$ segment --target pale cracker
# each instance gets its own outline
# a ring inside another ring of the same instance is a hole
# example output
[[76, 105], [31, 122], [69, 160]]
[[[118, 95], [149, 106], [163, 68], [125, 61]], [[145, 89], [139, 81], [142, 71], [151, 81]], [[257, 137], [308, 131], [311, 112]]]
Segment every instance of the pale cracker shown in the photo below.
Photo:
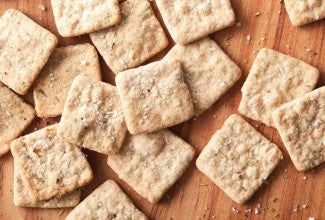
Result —
[[106, 83], [96, 81], [88, 77], [80, 75], [75, 78], [71, 85], [65, 105], [60, 123], [58, 127], [58, 136], [70, 143], [99, 152], [104, 154], [117, 153], [119, 150], [125, 137], [127, 130], [125, 123], [121, 105], [116, 87]]
[[14, 93], [0, 83], [0, 157], [8, 152], [10, 148], [10, 144], [12, 140], [16, 139], [31, 123], [35, 116], [35, 111], [31, 106], [27, 104]]
[[228, 91], [241, 76], [241, 71], [237, 65], [230, 59], [214, 41], [208, 38], [203, 39], [184, 46], [177, 44], [171, 49], [164, 59], [175, 60], [182, 62], [182, 67], [184, 71], [184, 79], [189, 89], [194, 106], [196, 116], [201, 114], [210, 107], [227, 91]]
[[51, 33], [37, 24], [21, 12], [13, 9], [8, 9], [0, 19], [0, 81], [1, 81], [17, 93], [23, 95], [27, 92], [45, 64], [56, 46], [58, 41], [56, 37]]
[[111, 219], [118, 220], [127, 220], [125, 219], [134, 220], [146, 220], [147, 218], [142, 212], [137, 209], [128, 197], [116, 183], [112, 180], [108, 180], [105, 182], [96, 189], [87, 197], [75, 208], [72, 210], [66, 218], [66, 220], [84, 219], [88, 219], [111, 220]]
[[113, 27], [108, 28], [101, 31], [90, 34], [91, 39], [94, 44], [104, 59], [107, 64], [112, 70], [115, 73], [131, 68], [137, 67], [138, 66], [167, 47], [168, 41], [163, 29], [154, 14], [149, 2], [146, 0], [128, 0], [121, 3], [122, 19], [121, 23]]
[[121, 19], [121, 15], [118, 0], [89, 0], [85, 1], [75, 0], [51, 0], [55, 21], [58, 31], [62, 37], [69, 37], [76, 36], [100, 30], [119, 23]]
[[196, 161], [196, 166], [228, 195], [231, 199], [240, 204], [245, 203], [258, 189], [272, 172], [282, 158], [282, 154], [278, 147], [259, 133], [247, 122], [239, 116], [234, 114], [227, 119], [221, 129], [215, 133]]
[[118, 74], [116, 77], [116, 84], [121, 100], [123, 110], [127, 126], [130, 133], [135, 134], [151, 132], [163, 129], [183, 122], [191, 118], [194, 114], [194, 110], [189, 91], [187, 86], [184, 82], [183, 72], [179, 62], [158, 61], [150, 64], [133, 69], [127, 70]]
[[152, 203], [158, 202], [165, 193], [181, 176], [183, 174], [193, 158], [195, 153], [194, 149], [188, 144], [168, 130], [161, 130], [161, 131], [149, 134], [135, 135], [128, 135], [119, 153], [115, 155], [109, 155], [107, 161], [108, 165], [118, 174], [118, 176], [134, 189], [138, 193]]
[[299, 171], [303, 171], [311, 169], [325, 162], [325, 87], [321, 87], [280, 107], [274, 111], [273, 116], [274, 123], [295, 166]]
[[22, 207], [27, 207], [48, 208], [61, 208], [74, 207], [79, 204], [81, 195], [81, 191], [79, 190], [73, 191], [73, 192], [62, 197], [57, 199], [57, 198], [50, 200], [37, 202], [33, 201], [30, 197], [29, 191], [25, 186], [23, 183], [19, 173], [16, 165], [14, 165], [14, 178], [13, 197], [15, 206]]
[[51, 56], [48, 62], [42, 70], [34, 85], [34, 89], [33, 91], [35, 103], [35, 108], [38, 116], [43, 118], [54, 117], [61, 115], [69, 88], [70, 88], [71, 83], [76, 76], [80, 74], [84, 74], [95, 79], [100, 80], [101, 76], [97, 52], [93, 46], [89, 44], [80, 44], [56, 49]]
[[11, 144], [11, 151], [23, 182], [26, 188], [30, 193], [30, 199], [34, 202], [52, 199], [53, 198], [59, 198], [89, 183], [93, 176], [92, 171], [85, 157], [81, 151], [77, 146], [69, 144], [56, 136], [57, 124], [55, 124], [14, 140]]
[[169, 32], [176, 43], [184, 45], [206, 36], [226, 27], [233, 25], [235, 21], [235, 16], [230, 0], [156, 0], [157, 5]]
[[325, 18], [325, 1], [323, 0], [284, 0], [286, 7], [291, 23], [295, 26], [299, 26]]
[[273, 126], [272, 116], [272, 112], [281, 105], [307, 93], [313, 90], [318, 80], [319, 72], [316, 68], [300, 60], [273, 50], [264, 48], [258, 54], [252, 66], [249, 74], [241, 90], [242, 92], [242, 99], [238, 109], [241, 113], [250, 118], [263, 123], [269, 126]]

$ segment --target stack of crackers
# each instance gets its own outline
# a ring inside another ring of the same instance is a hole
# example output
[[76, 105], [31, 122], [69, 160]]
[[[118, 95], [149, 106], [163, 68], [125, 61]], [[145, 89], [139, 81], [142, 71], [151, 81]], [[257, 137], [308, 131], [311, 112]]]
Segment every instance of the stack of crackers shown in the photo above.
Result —
[[[155, 0], [168, 30], [176, 44], [162, 60], [142, 65], [146, 61], [166, 48], [169, 43], [164, 30], [155, 15], [148, 0], [128, 0], [121, 3], [117, 0], [105, 1], [72, 1], [52, 0], [53, 13], [59, 34], [65, 37], [89, 34], [94, 45], [84, 44], [56, 48], [58, 41], [55, 35], [41, 27], [21, 12], [13, 9], [8, 10], [0, 19], [0, 136], [0, 157], [11, 149], [14, 160], [14, 202], [16, 206], [48, 208], [76, 207], [66, 219], [147, 219], [145, 215], [134, 206], [131, 201], [114, 181], [107, 180], [79, 204], [81, 197], [80, 188], [86, 186], [93, 178], [93, 172], [82, 150], [84, 148], [107, 155], [107, 163], [117, 175], [143, 197], [153, 203], [158, 202], [183, 174], [195, 156], [194, 148], [171, 132], [167, 128], [199, 116], [220, 99], [241, 77], [241, 70], [208, 35], [235, 23], [235, 16], [229, 0], [212, 1], [184, 0], [175, 1], [165, 0]], [[325, 87], [314, 90], [319, 76], [317, 69], [293, 57], [265, 48], [259, 52], [242, 89], [242, 98], [238, 110], [242, 115], [276, 128], [279, 132], [294, 164], [298, 170], [309, 170], [325, 161], [324, 139], [325, 135]], [[282, 159], [282, 154], [278, 147], [258, 132], [238, 114], [232, 114], [213, 136], [196, 161], [197, 168], [214, 182], [236, 203], [245, 203], [264, 182]], [[36, 115], [42, 118], [62, 116], [58, 123], [19, 137], [32, 122]], [[101, 73], [96, 48], [116, 76], [116, 87], [101, 81]], [[34, 93], [35, 109], [18, 96], [25, 95], [31, 88]], [[291, 18], [298, 26], [311, 20], [306, 9], [306, 19], [296, 18], [297, 13], [292, 9]], [[319, 20], [324, 14], [324, 4], [316, 7], [320, 12]], [[288, 7], [296, 8], [291, 1], [286, 0]]]

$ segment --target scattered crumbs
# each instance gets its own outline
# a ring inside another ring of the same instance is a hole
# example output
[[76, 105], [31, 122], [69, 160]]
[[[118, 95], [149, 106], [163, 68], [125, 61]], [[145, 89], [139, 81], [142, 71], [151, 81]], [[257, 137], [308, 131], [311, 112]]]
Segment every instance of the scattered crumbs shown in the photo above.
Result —
[[308, 220], [315, 220], [315, 218], [311, 217], [309, 217]]
[[286, 43], [286, 48], [290, 49], [289, 48], [291, 47], [287, 44]]
[[254, 212], [256, 215], [260, 214], [260, 211], [257, 207], [256, 209], [255, 207]]
[[231, 45], [227, 42], [225, 42], [226, 47], [227, 46], [229, 46]]
[[275, 216], [273, 217], [279, 217], [279, 214], [277, 213], [273, 215]]
[[303, 180], [307, 180], [307, 176], [303, 176]]
[[313, 49], [307, 48], [305, 48], [307, 52], [311, 52], [312, 50]]
[[265, 41], [266, 40], [266, 36], [262, 36], [261, 39], [261, 41]]
[[46, 11], [47, 9], [45, 5], [38, 5], [39, 9], [42, 11]]
[[237, 22], [236, 25], [238, 27], [242, 26], [242, 23], [241, 22]]
[[82, 60], [81, 63], [81, 65], [86, 65], [88, 63], [86, 61]]
[[206, 206], [205, 209], [206, 210], [210, 209]]
[[242, 61], [244, 62], [242, 63], [247, 64], [247, 61], [245, 60]]
[[261, 14], [261, 12], [257, 12], [253, 15], [258, 16], [262, 15]]
[[296, 212], [298, 211], [299, 205], [300, 204], [295, 204], [293, 207], [293, 211]]
[[239, 210], [234, 207], [232, 207], [232, 211], [236, 213], [239, 213]]
[[252, 55], [255, 55], [258, 51], [259, 50], [254, 50], [252, 53]]
[[281, 14], [281, 10], [278, 10], [278, 14]]
[[285, 169], [284, 168], [284, 172], [287, 172], [289, 170]]
[[304, 209], [307, 209], [309, 207], [307, 206], [309, 205], [306, 204], [302, 205], [303, 210]]
[[65, 209], [63, 209], [59, 211], [58, 215], [61, 216], [63, 214], [64, 210]]
[[249, 213], [253, 210], [249, 209], [246, 209], [245, 212], [247, 213]]
[[216, 118], [216, 115], [213, 115], [214, 118]]
[[193, 120], [196, 121], [198, 119], [195, 117], [193, 117]]
[[217, 217], [215, 215], [211, 217], [211, 219], [215, 219]]
[[246, 38], [246, 43], [249, 44], [251, 40], [251, 35], [247, 35]]

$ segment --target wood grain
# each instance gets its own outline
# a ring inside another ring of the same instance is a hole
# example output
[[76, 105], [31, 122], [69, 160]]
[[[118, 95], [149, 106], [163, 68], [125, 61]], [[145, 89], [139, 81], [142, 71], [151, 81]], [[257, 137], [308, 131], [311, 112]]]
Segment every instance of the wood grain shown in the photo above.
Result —
[[[90, 151], [85, 151], [94, 171], [95, 177], [92, 183], [83, 190], [83, 198], [107, 179], [115, 179], [135, 203], [137, 207], [152, 219], [286, 219], [306, 219], [311, 216], [320, 219], [325, 219], [325, 181], [324, 164], [309, 172], [298, 172], [293, 166], [276, 130], [251, 120], [247, 120], [258, 130], [281, 148], [285, 157], [273, 174], [266, 185], [262, 187], [246, 205], [238, 205], [233, 202], [216, 186], [196, 169], [193, 161], [186, 173], [168, 192], [159, 204], [152, 204], [143, 199], [122, 181], [118, 179], [116, 175], [106, 164], [106, 157]], [[263, 47], [272, 48], [301, 59], [321, 70], [321, 78], [317, 86], [323, 86], [325, 81], [325, 44], [324, 40], [325, 28], [325, 20], [321, 21], [298, 28], [291, 25], [283, 4], [276, 0], [270, 1], [242, 0], [231, 0], [238, 20], [242, 26], [234, 26], [211, 35], [231, 58], [240, 66], [243, 72], [243, 76], [240, 81], [209, 110], [201, 116], [173, 128], [174, 132], [195, 147], [198, 155], [215, 131], [220, 128], [222, 124], [229, 115], [236, 112], [241, 96], [240, 89], [247, 75], [258, 50]], [[70, 209], [46, 209], [20, 208], [14, 207], [12, 195], [13, 169], [13, 158], [9, 153], [0, 159], [0, 219], [63, 219], [69, 213]], [[0, 16], [9, 8], [15, 8], [21, 10], [41, 25], [56, 34], [59, 39], [59, 46], [81, 43], [90, 41], [88, 36], [72, 38], [63, 38], [59, 36], [55, 25], [49, 0], [0, 0]], [[55, 119], [36, 119], [33, 124], [25, 133], [31, 133], [36, 127], [40, 128], [59, 120]], [[101, 58], [101, 67], [104, 81], [114, 84], [114, 75], [108, 68]], [[169, 47], [148, 62], [160, 59], [174, 44], [171, 38]], [[33, 104], [31, 92], [23, 98], [28, 102]], [[162, 21], [159, 13], [153, 0], [152, 4], [158, 17]], [[247, 44], [246, 39], [247, 35], [251, 35], [251, 43]], [[47, 11], [40, 10], [39, 5], [46, 5]], [[258, 215], [254, 213], [254, 209], [260, 206]], [[252, 209], [252, 213], [244, 213], [248, 209]], [[307, 209], [301, 208], [304, 204], [308, 205]], [[298, 211], [293, 210], [298, 203]], [[254, 16], [258, 12], [262, 14], [258, 16]]]

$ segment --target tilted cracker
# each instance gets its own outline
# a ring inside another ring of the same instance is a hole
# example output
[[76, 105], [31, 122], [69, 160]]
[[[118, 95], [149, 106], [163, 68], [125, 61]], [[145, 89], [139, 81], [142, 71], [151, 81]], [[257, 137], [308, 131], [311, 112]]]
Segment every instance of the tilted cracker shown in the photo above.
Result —
[[118, 0], [86, 0], [88, 1], [72, 0], [67, 1], [65, 0], [51, 0], [55, 21], [58, 31], [61, 35], [65, 37], [69, 37], [76, 36], [100, 30], [119, 23], [121, 19], [121, 15]]
[[77, 75], [84, 74], [95, 79], [100, 80], [101, 76], [97, 52], [93, 46], [89, 44], [79, 44], [55, 49], [48, 62], [42, 70], [34, 85], [34, 89], [33, 91], [35, 103], [35, 108], [38, 116], [43, 118], [50, 117], [55, 117], [61, 115], [66, 97], [72, 81]]
[[107, 161], [108, 165], [118, 174], [118, 177], [125, 181], [129, 185], [138, 193], [152, 203], [158, 202], [165, 193], [181, 176], [183, 174], [193, 158], [195, 153], [194, 149], [188, 144], [168, 130], [161, 130], [161, 131], [149, 134], [135, 135], [128, 135], [119, 153], [115, 155], [109, 155]]
[[7, 153], [10, 148], [10, 143], [20, 135], [31, 123], [35, 116], [35, 111], [31, 106], [27, 104], [14, 93], [0, 83], [0, 143], [0, 157]]
[[149, 2], [146, 0], [127, 0], [120, 4], [122, 15], [122, 21], [118, 25], [90, 34], [91, 39], [94, 44], [104, 59], [107, 64], [112, 70], [115, 73], [131, 68], [137, 67], [138, 66], [153, 56], [167, 47], [168, 41], [163, 29], [154, 14]]
[[207, 176], [233, 200], [238, 203], [242, 204], [252, 197], [252, 196], [272, 172], [282, 158], [282, 154], [275, 144], [271, 142], [255, 130], [252, 126], [239, 116], [234, 114], [227, 119], [221, 129], [215, 133], [196, 161], [196, 165], [199, 170]]
[[142, 212], [137, 209], [128, 197], [116, 183], [112, 180], [108, 180], [105, 182], [96, 189], [87, 197], [75, 208], [72, 210], [66, 218], [66, 220], [85, 219], [113, 219], [122, 220], [126, 219], [135, 220], [146, 220], [147, 218]]
[[323, 0], [302, 0], [296, 1], [298, 0], [284, 0], [286, 7], [291, 23], [295, 26], [299, 26], [325, 18], [325, 1]]
[[79, 204], [81, 195], [81, 191], [79, 190], [73, 191], [72, 193], [65, 195], [60, 198], [56, 198], [51, 200], [36, 202], [31, 199], [29, 190], [27, 189], [23, 183], [16, 165], [14, 165], [14, 178], [13, 197], [15, 206], [24, 207], [50, 208], [59, 208], [74, 207]]
[[190, 92], [194, 106], [196, 116], [201, 114], [215, 103], [241, 76], [241, 71], [237, 65], [230, 59], [214, 41], [206, 37], [205, 39], [199, 40], [184, 46], [177, 44], [171, 49], [164, 59], [175, 60], [182, 62], [182, 67], [184, 71], [184, 78]]
[[157, 5], [169, 32], [176, 43], [184, 45], [206, 36], [226, 27], [233, 25], [235, 21], [235, 16], [230, 0], [160, 0], [156, 0]]
[[11, 151], [23, 182], [26, 188], [30, 193], [30, 199], [34, 202], [52, 199], [53, 198], [59, 198], [89, 183], [93, 177], [91, 169], [85, 157], [81, 151], [77, 146], [69, 144], [56, 136], [57, 124], [49, 126], [30, 134], [26, 135], [15, 140], [11, 144]]
[[121, 100], [123, 110], [127, 126], [130, 133], [135, 134], [151, 132], [163, 129], [183, 122], [189, 119], [193, 116], [194, 112], [193, 106], [188, 88], [184, 81], [183, 72], [180, 63], [176, 62], [160, 61], [133, 69], [127, 70], [118, 74], [116, 77], [116, 84]]
[[273, 114], [274, 123], [295, 166], [299, 171], [303, 171], [311, 169], [325, 162], [325, 87], [322, 87], [279, 107]]
[[43, 28], [19, 11], [12, 9], [8, 9], [0, 19], [0, 67], [0, 81], [1, 81], [17, 93], [23, 95], [27, 92], [45, 64], [56, 46], [58, 41], [56, 37], [47, 30]]
[[272, 112], [281, 105], [288, 102], [313, 90], [318, 80], [319, 72], [316, 68], [300, 60], [273, 50], [264, 48], [258, 54], [252, 66], [249, 74], [241, 90], [242, 92], [242, 99], [238, 109], [241, 113], [250, 118], [263, 123], [269, 126], [274, 126], [272, 119]]
[[58, 136], [70, 143], [99, 152], [104, 154], [117, 153], [119, 150], [125, 137], [127, 130], [124, 119], [122, 109], [116, 87], [109, 84], [97, 81], [85, 76], [80, 75], [72, 82], [64, 108], [61, 120], [58, 126]]

